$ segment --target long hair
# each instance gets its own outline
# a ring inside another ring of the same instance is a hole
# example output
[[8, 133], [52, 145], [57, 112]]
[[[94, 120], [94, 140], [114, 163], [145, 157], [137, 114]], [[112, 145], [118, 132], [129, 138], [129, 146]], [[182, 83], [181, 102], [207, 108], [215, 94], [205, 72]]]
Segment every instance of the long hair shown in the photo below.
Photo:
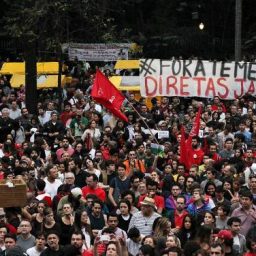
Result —
[[204, 191], [205, 194], [211, 196], [213, 195], [211, 195], [207, 192], [209, 191], [207, 191], [209, 186], [212, 185], [215, 189], [213, 196], [213, 197], [215, 196], [216, 186], [214, 182], [212, 181], [208, 181], [205, 186]]
[[168, 229], [168, 225], [170, 225], [170, 222], [168, 218], [164, 217], [160, 217], [156, 219], [153, 224], [153, 231], [154, 237], [158, 239], [158, 238], [163, 237], [167, 237], [168, 233], [169, 233]]
[[174, 240], [176, 244], [176, 247], [181, 248], [181, 244], [180, 239], [174, 234], [170, 234], [172, 235], [168, 235], [167, 240], [169, 237], [173, 237]]
[[191, 222], [191, 228], [188, 230], [190, 230], [195, 233], [196, 233], [196, 219], [191, 215], [189, 214], [185, 216], [182, 222], [181, 231], [184, 230], [184, 231], [188, 229], [185, 229], [185, 220], [188, 216], [190, 218]]
[[[89, 237], [93, 238], [93, 234], [92, 232], [91, 225], [87, 223], [88, 224], [85, 224], [81, 223], [81, 217], [84, 211], [85, 213], [86, 211], [87, 210], [83, 210], [81, 211], [77, 211], [75, 215], [75, 222], [74, 220], [75, 227], [75, 231], [81, 231], [83, 227], [84, 229], [85, 227], [85, 232], [86, 232], [91, 236]], [[89, 220], [89, 217], [88, 218]]]
[[[196, 221], [194, 217], [191, 215], [189, 214], [184, 217], [181, 228], [177, 234], [177, 236], [179, 239], [181, 243], [181, 246], [185, 246], [183, 245], [189, 240], [193, 240], [196, 235]], [[186, 229], [185, 226], [185, 222], [186, 218], [189, 218], [191, 222], [191, 226], [190, 229]], [[189, 238], [188, 236], [189, 233]]]

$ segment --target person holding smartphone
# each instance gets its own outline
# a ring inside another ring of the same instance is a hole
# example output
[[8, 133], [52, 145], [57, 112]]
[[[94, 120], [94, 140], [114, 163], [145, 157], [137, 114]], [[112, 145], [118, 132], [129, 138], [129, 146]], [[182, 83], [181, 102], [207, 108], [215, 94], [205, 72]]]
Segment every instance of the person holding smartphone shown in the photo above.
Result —
[[103, 255], [110, 256], [128, 256], [128, 252], [127, 248], [125, 244], [125, 238], [123, 237], [119, 237], [112, 233], [112, 229], [110, 228], [105, 228], [102, 232], [101, 236], [97, 236], [95, 239], [94, 243], [93, 254], [95, 256], [99, 256]]

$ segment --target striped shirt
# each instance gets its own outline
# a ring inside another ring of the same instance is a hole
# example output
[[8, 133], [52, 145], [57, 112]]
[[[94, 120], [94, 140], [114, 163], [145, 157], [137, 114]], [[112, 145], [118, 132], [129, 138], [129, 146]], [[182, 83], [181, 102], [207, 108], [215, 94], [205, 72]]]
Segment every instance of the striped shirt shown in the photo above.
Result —
[[129, 231], [132, 227], [136, 227], [140, 232], [140, 234], [145, 235], [151, 235], [153, 230], [152, 229], [153, 224], [156, 218], [157, 218], [162, 216], [155, 212], [149, 217], [147, 217], [143, 216], [142, 212], [140, 211], [136, 213], [132, 216], [129, 226]]

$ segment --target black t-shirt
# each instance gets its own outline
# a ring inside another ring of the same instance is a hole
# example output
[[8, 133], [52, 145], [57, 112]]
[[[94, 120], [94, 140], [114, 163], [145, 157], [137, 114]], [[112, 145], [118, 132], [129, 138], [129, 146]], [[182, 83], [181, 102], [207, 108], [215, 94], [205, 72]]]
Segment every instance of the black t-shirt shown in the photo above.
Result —
[[49, 228], [45, 228], [47, 227], [43, 226], [43, 231], [46, 235], [46, 236], [52, 231], [54, 231], [60, 234], [61, 232], [61, 228], [60, 224], [56, 222], [53, 227]]
[[121, 194], [122, 193], [124, 193], [122, 192], [129, 190], [130, 186], [130, 178], [127, 177], [125, 180], [121, 180], [118, 176], [114, 178], [113, 178], [110, 184], [110, 187], [115, 189], [119, 189]]
[[110, 184], [110, 187], [114, 189], [114, 191], [113, 196], [115, 201], [118, 202], [120, 198], [122, 193], [128, 190], [129, 190], [130, 186], [130, 178], [127, 177], [125, 180], [121, 180], [118, 176], [114, 178], [113, 178]]
[[86, 177], [88, 176], [85, 171], [81, 170], [80, 171], [79, 173], [75, 175], [75, 186], [77, 187], [84, 188], [82, 187], [86, 186]]
[[105, 221], [103, 213], [101, 213], [99, 218], [95, 217], [91, 212], [87, 215], [89, 215], [89, 217], [91, 224], [91, 229], [94, 230], [94, 229], [99, 230], [103, 229], [105, 225]]
[[51, 248], [47, 248], [42, 252], [40, 256], [63, 256], [65, 251], [63, 246], [60, 246], [59, 250], [57, 251], [52, 250]]
[[109, 175], [107, 175], [107, 185], [110, 185], [112, 181], [117, 175], [114, 171], [113, 173], [112, 173]]
[[132, 217], [132, 216], [131, 214], [127, 220], [126, 220], [123, 218], [121, 214], [119, 215], [118, 216], [118, 227], [127, 232], [128, 230], [129, 224]]

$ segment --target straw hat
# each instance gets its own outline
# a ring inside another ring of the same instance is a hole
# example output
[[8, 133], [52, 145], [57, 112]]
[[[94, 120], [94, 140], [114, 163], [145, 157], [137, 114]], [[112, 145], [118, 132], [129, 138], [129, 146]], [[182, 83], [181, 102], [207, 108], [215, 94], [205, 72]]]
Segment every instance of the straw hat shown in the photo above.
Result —
[[154, 199], [149, 197], [145, 197], [143, 201], [142, 200], [141, 205], [147, 206], [151, 206], [152, 208], [157, 209], [156, 205], [155, 204], [155, 200]]

